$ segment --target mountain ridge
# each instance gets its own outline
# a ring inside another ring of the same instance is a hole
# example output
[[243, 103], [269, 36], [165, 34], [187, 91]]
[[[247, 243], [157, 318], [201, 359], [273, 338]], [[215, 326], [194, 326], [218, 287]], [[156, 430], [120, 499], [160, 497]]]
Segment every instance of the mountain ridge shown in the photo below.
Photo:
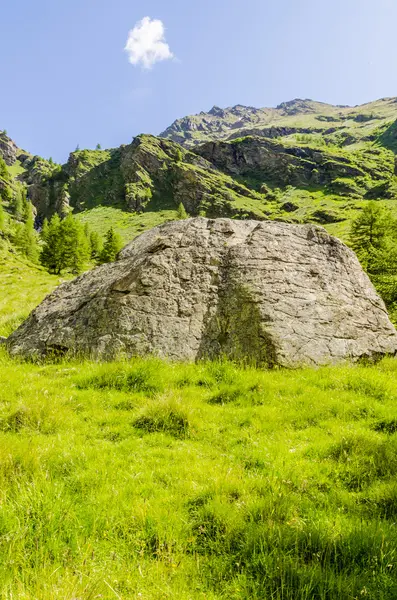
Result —
[[[325, 133], [329, 127], [320, 124], [329, 123], [334, 123], [334, 127], [342, 132], [350, 131], [355, 128], [343, 122], [356, 119], [357, 123], [367, 123], [374, 121], [367, 129], [371, 130], [383, 123], [397, 118], [397, 98], [390, 97], [355, 106], [341, 105], [334, 105], [309, 99], [301, 99], [297, 98], [280, 104], [274, 108], [263, 107], [259, 108], [239, 104], [226, 108], [222, 108], [215, 105], [209, 111], [187, 116], [177, 119], [159, 135], [189, 147], [211, 140], [226, 140], [237, 136], [250, 134], [249, 128], [289, 127], [294, 129], [293, 133], [305, 133], [314, 127], [313, 118], [317, 120], [317, 131]], [[371, 110], [370, 115], [362, 111]]]
[[[98, 210], [107, 210], [109, 219], [113, 219], [112, 213], [133, 224], [123, 232], [126, 241], [146, 227], [175, 217], [177, 207], [181, 202], [189, 214], [213, 217], [225, 216], [237, 218], [272, 219], [298, 223], [313, 222], [322, 224], [345, 240], [348, 224], [361, 208], [363, 200], [376, 199], [384, 201], [397, 213], [397, 98], [385, 98], [353, 107], [296, 98], [272, 108], [246, 107], [240, 104], [224, 109], [215, 105], [208, 111], [178, 119], [158, 137], [144, 134], [135, 137], [130, 144], [107, 150], [75, 149], [63, 166], [21, 150], [5, 132], [0, 132], [0, 155], [5, 160], [12, 182], [26, 188], [28, 196], [35, 208], [37, 226], [54, 212], [64, 215], [71, 210], [80, 218], [96, 223]], [[0, 195], [6, 183], [0, 181]]]

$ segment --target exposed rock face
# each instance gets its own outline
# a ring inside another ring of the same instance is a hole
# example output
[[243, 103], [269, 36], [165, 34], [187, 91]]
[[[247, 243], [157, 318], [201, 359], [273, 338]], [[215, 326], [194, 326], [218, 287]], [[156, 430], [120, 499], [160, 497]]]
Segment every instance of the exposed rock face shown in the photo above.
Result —
[[307, 147], [291, 146], [286, 146], [282, 143], [259, 137], [248, 137], [236, 143], [220, 142], [208, 142], [199, 147], [195, 151], [222, 171], [235, 176], [261, 177], [263, 181], [270, 181], [278, 185], [285, 185], [306, 186], [311, 184], [320, 185], [330, 184], [335, 178], [347, 178], [364, 177], [365, 172], [351, 163], [348, 159], [326, 151]]
[[14, 164], [17, 158], [18, 148], [14, 142], [3, 132], [0, 132], [0, 155], [8, 166]]
[[222, 219], [195, 218], [166, 224], [146, 232], [123, 249], [117, 262], [102, 266], [62, 285], [45, 300], [6, 342], [11, 354], [30, 356], [69, 351], [106, 357], [124, 353], [130, 356], [150, 353], [178, 360], [193, 360], [224, 355], [265, 365], [297, 366], [326, 364], [397, 352], [397, 333], [389, 320], [384, 306], [351, 250], [317, 226]]

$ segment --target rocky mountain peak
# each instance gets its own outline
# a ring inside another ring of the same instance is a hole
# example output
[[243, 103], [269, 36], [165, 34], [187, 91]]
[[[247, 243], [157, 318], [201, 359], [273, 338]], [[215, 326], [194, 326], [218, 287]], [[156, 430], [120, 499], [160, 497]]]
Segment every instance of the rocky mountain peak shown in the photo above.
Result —
[[210, 110], [208, 114], [219, 117], [224, 117], [225, 115], [225, 110], [215, 105], [210, 109]]

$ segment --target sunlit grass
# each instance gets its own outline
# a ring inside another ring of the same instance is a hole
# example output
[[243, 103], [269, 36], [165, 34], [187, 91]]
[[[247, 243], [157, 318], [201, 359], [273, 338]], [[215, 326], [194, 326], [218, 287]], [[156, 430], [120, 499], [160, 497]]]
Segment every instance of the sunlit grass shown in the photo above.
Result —
[[161, 210], [154, 212], [130, 213], [118, 208], [105, 206], [101, 206], [80, 213], [76, 213], [76, 218], [83, 223], [89, 225], [90, 229], [104, 236], [110, 227], [113, 227], [121, 236], [124, 242], [127, 243], [143, 232], [167, 221], [175, 220], [177, 216], [176, 210]]
[[39, 365], [11, 361], [3, 352], [0, 365], [0, 598], [59, 599], [94, 598], [199, 599], [308, 599], [396, 598], [397, 585], [397, 533], [395, 522], [397, 511], [397, 363], [390, 358], [373, 367], [355, 366], [298, 371], [241, 369], [229, 363], [171, 364], [154, 359], [104, 364], [70, 362]]
[[17, 254], [6, 251], [0, 254], [0, 335], [7, 336], [14, 330], [26, 319], [29, 314], [44, 298], [49, 293], [63, 280], [60, 277], [48, 274], [43, 268], [29, 263]]

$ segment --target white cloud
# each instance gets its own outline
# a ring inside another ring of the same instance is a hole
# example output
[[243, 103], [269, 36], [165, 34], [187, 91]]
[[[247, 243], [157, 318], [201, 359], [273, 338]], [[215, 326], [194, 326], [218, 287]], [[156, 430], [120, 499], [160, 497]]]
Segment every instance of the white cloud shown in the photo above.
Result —
[[165, 39], [165, 30], [164, 25], [161, 20], [145, 17], [138, 22], [132, 30], [130, 30], [125, 48], [129, 58], [129, 62], [134, 65], [141, 65], [144, 69], [149, 69], [157, 62], [174, 58], [173, 55]]

